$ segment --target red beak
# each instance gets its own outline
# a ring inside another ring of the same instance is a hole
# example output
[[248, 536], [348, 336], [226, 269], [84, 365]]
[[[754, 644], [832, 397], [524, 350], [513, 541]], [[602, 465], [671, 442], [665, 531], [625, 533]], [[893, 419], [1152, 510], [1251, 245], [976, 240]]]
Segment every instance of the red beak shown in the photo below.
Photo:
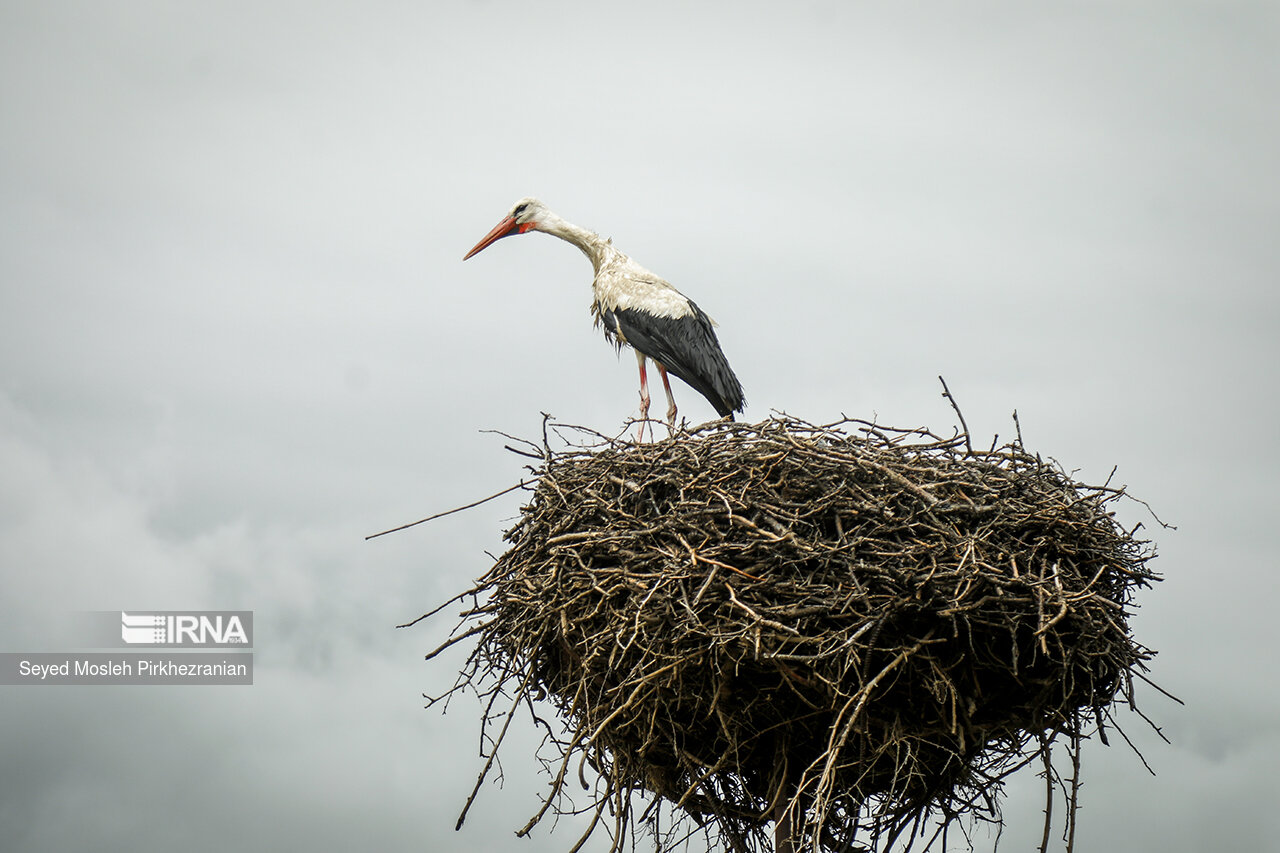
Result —
[[464, 256], [463, 261], [470, 258], [501, 238], [523, 232], [513, 216], [508, 215], [500, 222]]

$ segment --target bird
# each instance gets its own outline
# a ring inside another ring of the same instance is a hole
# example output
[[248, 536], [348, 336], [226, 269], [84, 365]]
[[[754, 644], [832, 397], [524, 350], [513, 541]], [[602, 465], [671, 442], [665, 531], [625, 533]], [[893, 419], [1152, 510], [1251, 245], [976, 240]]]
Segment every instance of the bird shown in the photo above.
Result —
[[526, 196], [514, 204], [507, 215], [464, 256], [464, 262], [504, 237], [537, 231], [555, 236], [581, 249], [594, 268], [592, 312], [596, 327], [603, 329], [605, 337], [618, 350], [629, 345], [636, 353], [640, 383], [640, 436], [641, 441], [650, 403], [646, 366], [651, 359], [659, 372], [668, 401], [667, 422], [673, 429], [678, 411], [667, 374], [671, 372], [705, 397], [720, 417], [732, 420], [735, 412], [742, 412], [746, 405], [745, 392], [722, 350], [715, 332], [715, 323], [701, 308], [667, 281], [644, 268], [597, 233], [564, 220], [536, 198]]

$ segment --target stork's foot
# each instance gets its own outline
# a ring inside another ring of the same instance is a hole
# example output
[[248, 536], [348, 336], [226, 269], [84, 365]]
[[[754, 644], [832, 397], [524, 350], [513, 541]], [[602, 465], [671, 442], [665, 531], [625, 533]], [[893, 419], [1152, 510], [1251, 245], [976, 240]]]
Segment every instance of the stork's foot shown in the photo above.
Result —
[[665, 394], [669, 404], [666, 414], [666, 420], [669, 430], [669, 435], [674, 436], [675, 430], [676, 417], [678, 410], [670, 384], [667, 369], [660, 362], [656, 362], [663, 385]]
[[[668, 410], [665, 422], [668, 430], [668, 437], [674, 437], [677, 431], [676, 414], [676, 409], [673, 407]], [[652, 426], [650, 429], [652, 435]]]
[[[648, 416], [649, 410], [649, 398], [644, 388], [642, 386], [641, 395], [641, 403], [639, 413], [639, 424], [637, 434], [637, 443], [643, 442], [645, 427], [649, 422]], [[650, 439], [652, 442], [652, 425], [649, 426]]]

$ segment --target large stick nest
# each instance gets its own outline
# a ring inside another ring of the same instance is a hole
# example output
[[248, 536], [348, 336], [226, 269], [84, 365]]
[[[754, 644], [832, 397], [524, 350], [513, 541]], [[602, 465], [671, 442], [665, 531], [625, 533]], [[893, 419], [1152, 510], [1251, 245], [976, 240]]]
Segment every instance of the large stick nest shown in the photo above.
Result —
[[[544, 440], [531, 499], [506, 537], [511, 547], [467, 595], [476, 601], [446, 645], [479, 638], [458, 682], [486, 695], [489, 765], [515, 708], [546, 698], [562, 719], [547, 731], [541, 756], [553, 779], [547, 799], [521, 835], [551, 811], [585, 813], [607, 826], [617, 847], [636, 817], [655, 821], [669, 805], [734, 849], [769, 849], [768, 826], [777, 823], [779, 849], [836, 850], [856, 840], [876, 846], [924, 836], [925, 818], [944, 828], [961, 816], [998, 820], [997, 797], [1006, 774], [1041, 756], [1050, 785], [1062, 784], [1074, 814], [1075, 790], [1047, 763], [1047, 744], [1065, 734], [1078, 752], [1079, 739], [1102, 728], [1114, 701], [1132, 700], [1132, 678], [1153, 654], [1132, 639], [1127, 622], [1134, 591], [1158, 578], [1146, 567], [1153, 550], [1117, 523], [1111, 507], [1124, 490], [1084, 485], [1016, 444], [975, 452], [963, 434], [952, 438], [852, 421], [819, 428], [784, 416], [757, 424], [719, 423], [648, 445], [580, 432], [579, 443], [554, 452]], [[576, 806], [566, 797], [587, 766], [594, 770], [589, 806]]]

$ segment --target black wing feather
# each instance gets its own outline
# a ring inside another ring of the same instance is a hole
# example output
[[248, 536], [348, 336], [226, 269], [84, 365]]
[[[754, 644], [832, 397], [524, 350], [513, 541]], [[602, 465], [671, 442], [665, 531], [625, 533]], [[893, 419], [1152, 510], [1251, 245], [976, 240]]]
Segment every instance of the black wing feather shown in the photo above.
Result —
[[677, 318], [663, 317], [632, 309], [618, 309], [602, 312], [605, 328], [646, 356], [660, 363], [670, 372], [702, 394], [722, 417], [742, 411], [746, 403], [743, 389], [722, 351], [710, 319], [696, 304], [690, 301], [691, 314]]

